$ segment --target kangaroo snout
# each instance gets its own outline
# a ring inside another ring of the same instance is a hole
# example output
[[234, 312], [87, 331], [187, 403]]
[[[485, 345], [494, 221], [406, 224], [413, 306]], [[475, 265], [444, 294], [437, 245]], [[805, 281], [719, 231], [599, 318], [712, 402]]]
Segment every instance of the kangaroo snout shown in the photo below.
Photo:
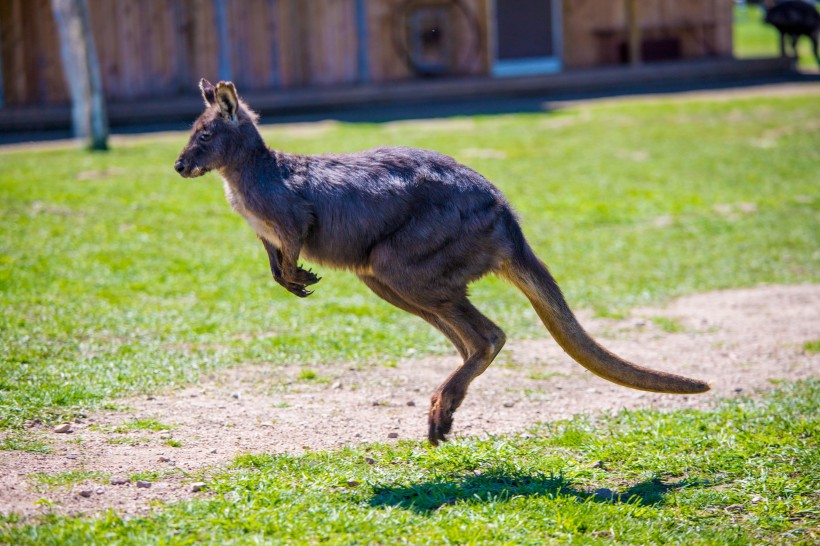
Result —
[[198, 165], [193, 165], [182, 160], [178, 159], [174, 164], [175, 171], [185, 178], [193, 178], [201, 176], [209, 172], [209, 169]]

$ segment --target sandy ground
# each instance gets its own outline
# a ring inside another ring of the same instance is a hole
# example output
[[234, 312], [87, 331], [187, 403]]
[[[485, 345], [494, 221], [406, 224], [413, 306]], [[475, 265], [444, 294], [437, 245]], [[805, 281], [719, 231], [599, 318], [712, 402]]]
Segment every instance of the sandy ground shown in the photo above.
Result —
[[[97, 512], [111, 508], [129, 516], [149, 510], [152, 500], [171, 501], [208, 493], [192, 493], [191, 484], [245, 452], [299, 453], [309, 449], [332, 449], [351, 444], [425, 438], [428, 396], [459, 362], [455, 356], [406, 360], [395, 367], [330, 364], [319, 369], [320, 380], [298, 380], [299, 369], [252, 365], [224, 371], [185, 389], [115, 401], [126, 410], [97, 412], [71, 424], [72, 433], [56, 433], [52, 427], [34, 423], [27, 433], [53, 447], [49, 455], [0, 450], [0, 512], [35, 515], [50, 511], [68, 514]], [[569, 359], [551, 339], [509, 342], [495, 363], [474, 384], [455, 421], [453, 438], [524, 432], [536, 422], [625, 408], [705, 408], [718, 399], [769, 387], [775, 379], [801, 379], [820, 373], [820, 354], [803, 350], [805, 342], [820, 339], [820, 285], [772, 286], [700, 294], [680, 299], [663, 308], [635, 309], [627, 320], [594, 320], [581, 312], [581, 320], [593, 335], [618, 354], [648, 366], [706, 379], [714, 386], [709, 394], [692, 396], [659, 395], [622, 388], [594, 376]], [[59, 487], [41, 485], [32, 475], [39, 473], [55, 474], [72, 471], [104, 472], [105, 478]], [[173, 427], [170, 431], [113, 432], [116, 425], [150, 417]], [[108, 479], [151, 470], [161, 472], [148, 489], [133, 484], [112, 485]], [[658, 316], [671, 319], [679, 331], [669, 333], [658, 326]]]

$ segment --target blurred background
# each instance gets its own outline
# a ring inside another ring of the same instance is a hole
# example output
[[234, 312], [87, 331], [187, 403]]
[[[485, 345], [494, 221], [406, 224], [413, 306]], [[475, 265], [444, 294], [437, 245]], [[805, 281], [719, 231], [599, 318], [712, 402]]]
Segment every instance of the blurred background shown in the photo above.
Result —
[[[90, 30], [73, 38], [94, 41], [88, 57], [108, 110], [105, 115], [113, 126], [188, 120], [201, 109], [196, 87], [199, 78], [232, 80], [262, 113], [294, 113], [354, 105], [454, 99], [533, 93], [610, 93], [653, 85], [710, 84], [795, 76], [796, 64], [780, 56], [778, 29], [764, 23], [765, 7], [727, 0], [351, 0], [0, 0], [0, 129], [7, 142], [35, 130], [67, 130], [71, 125], [71, 80], [82, 77], [83, 68], [65, 68], [72, 40], [61, 39], [59, 5], [73, 5]], [[808, 39], [803, 37], [801, 70], [817, 72]]]

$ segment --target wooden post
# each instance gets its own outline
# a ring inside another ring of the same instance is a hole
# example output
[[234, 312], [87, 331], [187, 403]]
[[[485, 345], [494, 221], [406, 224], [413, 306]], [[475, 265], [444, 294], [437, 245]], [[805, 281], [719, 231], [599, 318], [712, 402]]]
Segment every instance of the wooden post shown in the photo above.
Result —
[[626, 6], [627, 29], [628, 39], [628, 52], [630, 65], [635, 66], [640, 65], [642, 61], [641, 56], [641, 31], [638, 10], [638, 0], [626, 0]]
[[108, 124], [101, 75], [89, 17], [87, 0], [52, 0], [52, 7], [59, 32], [64, 73], [72, 100], [72, 120], [75, 137], [86, 140], [88, 148], [95, 150], [107, 150]]

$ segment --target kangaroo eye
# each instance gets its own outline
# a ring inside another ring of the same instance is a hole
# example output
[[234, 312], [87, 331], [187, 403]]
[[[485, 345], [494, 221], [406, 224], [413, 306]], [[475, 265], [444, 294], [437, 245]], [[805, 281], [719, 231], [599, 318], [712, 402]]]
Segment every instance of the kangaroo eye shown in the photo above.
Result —
[[207, 141], [211, 139], [212, 135], [212, 133], [208, 131], [202, 131], [204, 132], [200, 133], [199, 138], [202, 141]]

